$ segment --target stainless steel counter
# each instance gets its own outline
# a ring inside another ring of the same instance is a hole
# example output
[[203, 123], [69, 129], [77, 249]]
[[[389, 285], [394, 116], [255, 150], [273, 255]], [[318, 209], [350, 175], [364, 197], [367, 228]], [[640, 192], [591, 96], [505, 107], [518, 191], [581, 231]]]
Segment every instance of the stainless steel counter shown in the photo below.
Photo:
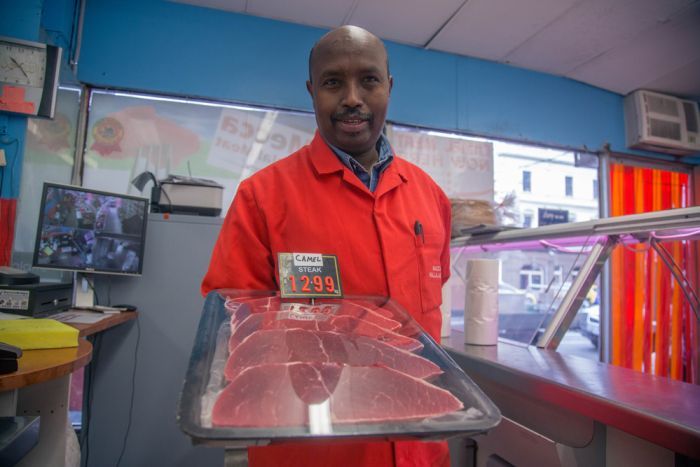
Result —
[[[700, 458], [700, 386], [679, 382], [552, 351], [504, 343], [494, 346], [473, 346], [464, 344], [463, 333], [452, 330], [452, 336], [443, 339], [443, 345], [455, 360], [500, 407], [504, 415], [517, 419], [527, 418], [541, 432], [555, 440], [571, 445], [583, 445], [592, 438], [595, 422], [610, 426], [673, 451], [696, 459]], [[510, 397], [500, 397], [507, 392]]]

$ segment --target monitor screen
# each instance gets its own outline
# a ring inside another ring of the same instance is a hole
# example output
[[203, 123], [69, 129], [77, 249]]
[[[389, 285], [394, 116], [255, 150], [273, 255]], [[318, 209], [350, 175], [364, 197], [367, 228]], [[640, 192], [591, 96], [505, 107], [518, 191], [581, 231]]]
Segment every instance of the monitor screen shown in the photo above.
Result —
[[34, 267], [101, 273], [136, 275], [141, 275], [148, 208], [148, 199], [139, 197], [98, 191], [74, 186], [44, 183], [33, 261]]

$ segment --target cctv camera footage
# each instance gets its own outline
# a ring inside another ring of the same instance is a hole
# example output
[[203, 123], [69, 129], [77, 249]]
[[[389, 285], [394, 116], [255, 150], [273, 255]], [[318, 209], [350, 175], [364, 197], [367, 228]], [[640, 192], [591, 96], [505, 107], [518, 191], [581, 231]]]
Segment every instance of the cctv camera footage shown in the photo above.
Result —
[[35, 265], [41, 267], [49, 267], [62, 269], [129, 274], [140, 274], [141, 268], [147, 208], [147, 200], [95, 192], [87, 190], [67, 187], [46, 186], [42, 205], [40, 223], [35, 255]]

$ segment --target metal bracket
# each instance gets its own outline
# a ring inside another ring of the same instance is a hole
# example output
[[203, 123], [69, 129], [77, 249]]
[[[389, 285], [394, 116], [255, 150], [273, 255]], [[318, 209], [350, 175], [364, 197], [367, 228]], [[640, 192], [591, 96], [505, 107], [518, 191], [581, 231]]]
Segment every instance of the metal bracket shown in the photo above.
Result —
[[619, 240], [619, 236], [611, 235], [601, 242], [594, 245], [591, 250], [578, 275], [564, 297], [560, 305], [549, 324], [537, 343], [537, 348], [556, 349], [570, 326], [587, 293], [599, 274], [611, 253], [612, 249]]
[[696, 319], [700, 320], [700, 299], [694, 290], [689, 280], [675, 262], [673, 258], [663, 245], [656, 238], [651, 238], [649, 242], [651, 247], [656, 251], [658, 255], [671, 272], [679, 285], [683, 293], [688, 301], [689, 305], [696, 315]]

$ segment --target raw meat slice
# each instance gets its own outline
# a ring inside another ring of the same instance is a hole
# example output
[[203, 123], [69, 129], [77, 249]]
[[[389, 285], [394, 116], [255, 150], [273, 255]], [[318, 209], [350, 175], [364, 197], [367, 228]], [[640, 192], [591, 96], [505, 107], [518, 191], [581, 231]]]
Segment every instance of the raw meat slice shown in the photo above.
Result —
[[386, 366], [418, 378], [425, 379], [441, 374], [442, 370], [429, 360], [370, 337], [300, 329], [269, 329], [254, 332], [243, 340], [230, 354], [225, 367], [224, 374], [227, 380], [232, 380], [246, 368], [262, 364], [302, 362], [344, 363], [353, 366]]
[[393, 331], [401, 327], [401, 323], [376, 312], [366, 307], [355, 304], [351, 302], [327, 303], [313, 305], [280, 301], [278, 297], [267, 298], [243, 302], [227, 302], [227, 308], [231, 313], [231, 323], [232, 329], [252, 314], [261, 312], [278, 311], [302, 314], [315, 315], [319, 314], [331, 316], [350, 316], [368, 321], [376, 325]]
[[219, 394], [212, 411], [212, 425], [217, 426], [262, 427], [287, 427], [308, 425], [310, 404], [322, 409], [327, 401], [331, 421], [336, 424], [349, 423], [372, 423], [419, 419], [439, 416], [462, 409], [464, 405], [449, 392], [425, 381], [385, 367], [355, 367], [329, 363], [287, 363], [260, 365], [246, 369]]
[[302, 329], [320, 331], [327, 331], [371, 337], [396, 347], [409, 351], [416, 351], [423, 348], [423, 344], [417, 340], [382, 328], [370, 322], [350, 316], [309, 315], [305, 314], [301, 315], [285, 312], [266, 312], [262, 313], [255, 313], [249, 316], [231, 331], [232, 332], [229, 342], [229, 351], [231, 352], [248, 336], [256, 331], [266, 329]]
[[269, 297], [254, 297], [232, 298], [226, 299], [225, 303], [225, 307], [234, 320], [240, 314], [243, 318], [252, 312], [276, 311], [280, 309], [281, 301], [279, 296], [271, 296]]
[[401, 323], [395, 320], [391, 317], [377, 312], [379, 309], [372, 309], [350, 301], [342, 302], [340, 309], [334, 314], [337, 316], [346, 315], [351, 316], [371, 322], [379, 326], [393, 331], [401, 327]]

